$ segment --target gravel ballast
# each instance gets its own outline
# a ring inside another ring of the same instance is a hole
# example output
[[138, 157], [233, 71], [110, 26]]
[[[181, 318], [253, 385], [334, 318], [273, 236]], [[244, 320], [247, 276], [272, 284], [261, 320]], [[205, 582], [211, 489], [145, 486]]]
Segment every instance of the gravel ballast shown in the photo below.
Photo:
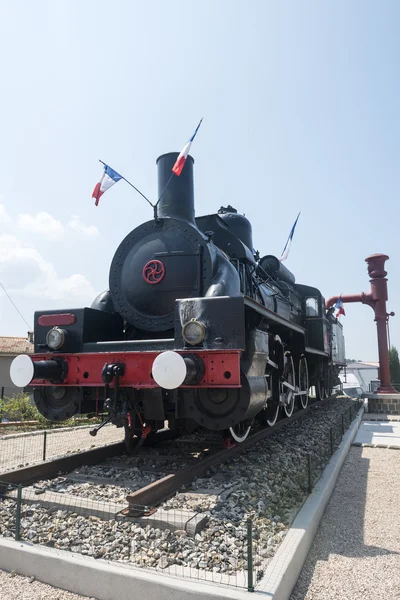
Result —
[[75, 594], [64, 590], [58, 589], [35, 580], [34, 578], [20, 576], [13, 573], [8, 573], [0, 570], [0, 600], [97, 600], [94, 598], [90, 598]]
[[290, 600], [377, 600], [398, 600], [400, 596], [400, 537], [399, 533], [400, 519], [399, 513], [400, 501], [400, 450], [390, 449], [354, 447], [350, 450], [296, 586]]
[[[45, 508], [38, 502], [30, 506], [22, 505], [21, 537], [32, 542], [99, 558], [164, 570], [172, 573], [187, 570], [190, 575], [206, 570], [215, 574], [232, 575], [246, 569], [247, 545], [246, 519], [252, 515], [254, 538], [254, 565], [259, 576], [283, 539], [289, 526], [307, 494], [307, 455], [311, 456], [314, 477], [320, 474], [330, 455], [330, 427], [341, 422], [341, 415], [352, 404], [351, 400], [339, 398], [327, 405], [316, 405], [306, 417], [289, 424], [235, 459], [212, 469], [207, 476], [196, 480], [188, 490], [182, 491], [162, 505], [165, 510], [189, 510], [206, 514], [209, 519], [204, 530], [191, 537], [185, 531], [154, 528], [149, 525], [144, 528], [135, 522], [103, 521], [94, 516], [86, 517], [65, 509]], [[15, 501], [5, 500], [0, 506], [0, 535], [11, 537], [14, 532]], [[91, 485], [74, 483], [70, 490], [75, 494], [93, 498]], [[110, 502], [112, 495], [109, 485], [97, 485], [95, 498]], [[105, 464], [96, 466], [96, 475], [106, 477], [111, 468]], [[51, 481], [36, 484], [43, 489], [53, 490]], [[132, 470], [131, 474], [133, 487], [136, 477], [144, 475]], [[58, 483], [64, 489], [64, 485], [59, 479]], [[335, 442], [340, 440], [340, 432]]]

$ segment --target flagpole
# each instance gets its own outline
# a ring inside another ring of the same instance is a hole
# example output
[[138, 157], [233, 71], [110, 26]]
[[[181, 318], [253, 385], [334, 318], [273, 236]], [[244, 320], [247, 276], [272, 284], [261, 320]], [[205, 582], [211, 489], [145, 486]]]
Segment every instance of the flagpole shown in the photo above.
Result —
[[[154, 208], [156, 209], [165, 192], [169, 185], [174, 175], [174, 172], [172, 172], [171, 175], [166, 184], [160, 195]], [[188, 143], [191, 144], [193, 141], [202, 123], [203, 119], [204, 118], [201, 118], [191, 138], [190, 138]]]
[[161, 193], [160, 197], [159, 197], [155, 206], [155, 208], [157, 207], [164, 194], [172, 179], [174, 175], [174, 173], [172, 172], [170, 177]]
[[[294, 235], [294, 231], [296, 227], [301, 211], [298, 214], [296, 219], [289, 234], [287, 241], [285, 245], [281, 256], [279, 260], [281, 262], [287, 258], [288, 252], [289, 254], [290, 245]], [[287, 249], [287, 255], [285, 256], [284, 256], [286, 251]]]
[[[128, 180], [119, 173], [117, 174], [121, 176], [121, 178], [140, 194], [150, 205], [151, 206], [152, 206], [154, 210], [156, 207], [145, 195]], [[100, 163], [102, 163], [105, 167], [109, 166], [105, 163], [100, 159], [98, 159]]]

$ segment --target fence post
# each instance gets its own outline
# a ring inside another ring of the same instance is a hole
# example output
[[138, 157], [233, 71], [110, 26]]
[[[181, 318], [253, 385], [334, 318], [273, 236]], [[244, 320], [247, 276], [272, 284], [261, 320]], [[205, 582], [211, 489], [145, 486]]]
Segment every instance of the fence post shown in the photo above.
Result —
[[43, 444], [43, 461], [47, 460], [46, 459], [47, 440], [47, 431], [44, 431]]
[[248, 583], [248, 592], [254, 592], [253, 577], [253, 551], [252, 528], [252, 519], [250, 516], [247, 521], [247, 561]]
[[3, 410], [4, 391], [4, 386], [1, 387], [0, 404], [0, 423], [2, 422]]
[[22, 494], [22, 485], [20, 484], [18, 485], [17, 494], [16, 519], [15, 520], [15, 540], [18, 541], [20, 540], [20, 525]]
[[308, 493], [311, 494], [312, 490], [312, 485], [311, 466], [311, 456], [309, 453], [307, 456], [307, 460], [308, 478]]

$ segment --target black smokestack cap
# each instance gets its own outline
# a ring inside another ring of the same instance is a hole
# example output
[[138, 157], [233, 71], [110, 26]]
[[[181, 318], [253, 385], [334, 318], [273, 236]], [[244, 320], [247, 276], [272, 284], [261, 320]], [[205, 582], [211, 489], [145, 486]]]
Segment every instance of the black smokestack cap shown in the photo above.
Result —
[[168, 217], [194, 222], [195, 213], [194, 208], [194, 194], [193, 169], [194, 159], [189, 155], [187, 158], [180, 176], [177, 176], [172, 173], [172, 169], [179, 155], [177, 152], [172, 152], [159, 156], [156, 162], [158, 170], [158, 197], [162, 196], [157, 209], [158, 217], [163, 218]]

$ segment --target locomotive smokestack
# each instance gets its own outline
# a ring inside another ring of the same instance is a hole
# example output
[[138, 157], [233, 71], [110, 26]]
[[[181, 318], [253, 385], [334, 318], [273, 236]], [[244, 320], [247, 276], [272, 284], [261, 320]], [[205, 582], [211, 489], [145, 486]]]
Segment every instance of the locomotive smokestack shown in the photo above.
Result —
[[159, 156], [156, 162], [158, 169], [158, 198], [162, 193], [163, 195], [158, 205], [158, 216], [161, 218], [168, 217], [186, 220], [194, 224], [194, 196], [193, 169], [194, 159], [190, 156], [187, 157], [184, 167], [180, 176], [173, 175], [171, 181], [169, 181], [172, 174], [172, 169], [178, 157], [179, 153], [173, 152]]

